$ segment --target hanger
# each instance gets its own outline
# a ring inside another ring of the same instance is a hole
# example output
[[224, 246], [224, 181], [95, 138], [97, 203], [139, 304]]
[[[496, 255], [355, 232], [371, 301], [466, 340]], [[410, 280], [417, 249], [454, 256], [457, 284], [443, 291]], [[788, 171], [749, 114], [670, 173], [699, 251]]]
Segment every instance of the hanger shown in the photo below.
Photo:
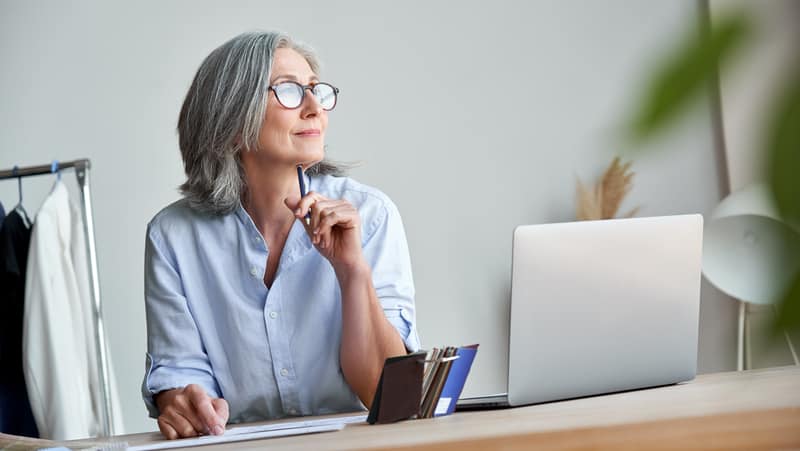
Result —
[[58, 160], [54, 160], [51, 164], [51, 173], [55, 173], [57, 176], [57, 181], [61, 181], [61, 176], [59, 164]]
[[12, 170], [12, 175], [18, 178], [18, 187], [19, 199], [18, 203], [13, 210], [17, 212], [21, 217], [26, 227], [31, 227], [31, 222], [26, 211], [25, 210], [23, 204], [23, 195], [21, 179], [23, 177], [19, 175], [18, 167], [19, 166], [15, 165]]
[[51, 194], [59, 184], [61, 180], [61, 174], [58, 160], [53, 160], [51, 164], [51, 172], [52, 174], [56, 174], [56, 180], [51, 189]]

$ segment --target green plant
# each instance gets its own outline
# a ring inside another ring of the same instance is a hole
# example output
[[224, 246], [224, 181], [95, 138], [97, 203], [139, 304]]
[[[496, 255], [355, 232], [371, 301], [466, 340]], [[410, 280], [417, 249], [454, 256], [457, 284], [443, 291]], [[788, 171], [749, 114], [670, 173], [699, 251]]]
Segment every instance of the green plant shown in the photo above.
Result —
[[[635, 148], [664, 131], [686, 112], [688, 106], [707, 94], [709, 88], [716, 89], [718, 76], [734, 69], [732, 63], [754, 36], [754, 23], [747, 10], [738, 10], [716, 20], [711, 26], [700, 27], [685, 37], [650, 75], [647, 86], [626, 126], [629, 142]], [[800, 230], [800, 66], [795, 66], [787, 81], [777, 88], [770, 113], [765, 115], [761, 124], [764, 138], [761, 157], [765, 159], [767, 171], [767, 181], [782, 220]], [[797, 272], [777, 305], [778, 314], [774, 327], [775, 333], [785, 330], [800, 330], [800, 272]]]

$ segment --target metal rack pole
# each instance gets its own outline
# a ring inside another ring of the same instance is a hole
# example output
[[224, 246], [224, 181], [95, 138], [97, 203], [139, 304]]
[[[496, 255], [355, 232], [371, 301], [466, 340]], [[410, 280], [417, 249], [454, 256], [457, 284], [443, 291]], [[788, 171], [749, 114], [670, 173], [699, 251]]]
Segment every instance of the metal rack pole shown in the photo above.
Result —
[[101, 419], [102, 433], [106, 436], [114, 436], [114, 424], [112, 419], [111, 390], [109, 377], [110, 373], [103, 321], [102, 308], [100, 300], [99, 275], [98, 270], [96, 249], [89, 176], [90, 163], [88, 159], [75, 165], [76, 176], [81, 190], [86, 248], [89, 262], [89, 274], [94, 317], [95, 321], [95, 344], [99, 358], [100, 382], [103, 399], [103, 410]]

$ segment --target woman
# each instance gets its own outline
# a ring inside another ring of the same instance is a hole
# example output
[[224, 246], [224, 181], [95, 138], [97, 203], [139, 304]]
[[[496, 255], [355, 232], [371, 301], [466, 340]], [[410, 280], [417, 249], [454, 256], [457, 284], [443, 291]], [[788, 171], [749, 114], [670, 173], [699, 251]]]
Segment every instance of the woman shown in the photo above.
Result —
[[[314, 415], [358, 410], [370, 405], [385, 358], [420, 348], [415, 325], [414, 291], [405, 233], [397, 208], [382, 192], [336, 174], [339, 167], [324, 160], [324, 141], [329, 111], [335, 107], [338, 90], [318, 79], [319, 66], [313, 52], [284, 35], [273, 33], [245, 33], [216, 48], [201, 64], [184, 102], [178, 124], [179, 139], [187, 180], [181, 187], [185, 198], [161, 210], [148, 225], [145, 258], [145, 295], [148, 331], [147, 367], [142, 389], [146, 405], [167, 439], [223, 433], [225, 424], [298, 415]], [[301, 176], [310, 192], [301, 197], [297, 166], [309, 171]]]

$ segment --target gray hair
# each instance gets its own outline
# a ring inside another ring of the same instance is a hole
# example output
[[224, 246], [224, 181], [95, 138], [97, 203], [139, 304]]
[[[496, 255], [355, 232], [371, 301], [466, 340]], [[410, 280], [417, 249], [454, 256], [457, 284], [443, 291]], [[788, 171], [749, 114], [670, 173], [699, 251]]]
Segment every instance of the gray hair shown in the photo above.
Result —
[[[320, 64], [313, 50], [282, 33], [268, 32], [251, 32], [239, 35], [213, 50], [200, 65], [182, 106], [177, 127], [180, 148], [187, 180], [180, 187], [181, 193], [188, 198], [191, 206], [201, 212], [220, 215], [229, 213], [235, 209], [247, 188], [239, 154], [246, 149], [257, 149], [258, 137], [265, 117], [271, 66], [275, 50], [279, 48], [291, 48], [303, 56], [315, 74], [319, 74]], [[325, 159], [308, 170], [309, 175], [324, 174], [343, 175], [349, 165]]]

